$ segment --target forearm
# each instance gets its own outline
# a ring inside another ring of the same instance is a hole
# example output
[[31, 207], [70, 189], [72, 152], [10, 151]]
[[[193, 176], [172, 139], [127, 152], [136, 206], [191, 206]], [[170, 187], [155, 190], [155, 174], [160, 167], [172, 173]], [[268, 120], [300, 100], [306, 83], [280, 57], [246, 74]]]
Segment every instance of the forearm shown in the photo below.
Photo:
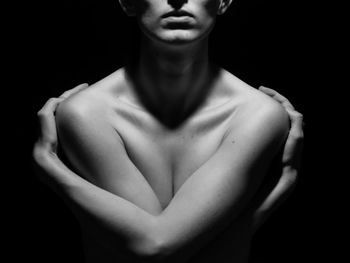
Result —
[[[225, 226], [221, 220], [218, 220], [222, 223], [211, 228], [216, 220], [214, 217], [212, 223], [206, 222], [208, 217], [207, 212], [212, 208], [204, 209], [200, 212], [188, 203], [190, 199], [199, 207], [202, 200], [208, 193], [203, 187], [197, 188], [204, 190], [203, 194], [198, 192], [189, 195], [183, 193], [182, 200], [173, 200], [177, 205], [172, 204], [167, 210], [155, 216], [148, 213], [132, 203], [122, 198], [92, 184], [71, 171], [57, 158], [53, 165], [48, 165], [51, 170], [47, 171], [51, 176], [55, 188], [59, 189], [58, 194], [60, 194], [67, 204], [83, 223], [88, 223], [87, 227], [91, 230], [92, 228], [97, 230], [99, 239], [109, 245], [117, 249], [125, 250], [134, 256], [146, 259], [157, 259], [161, 261], [172, 262], [181, 262], [187, 259], [202, 247], [215, 233], [208, 235], [208, 229], [216, 229], [215, 232]], [[192, 184], [185, 187], [191, 190], [185, 192], [192, 193], [194, 187]], [[186, 223], [187, 220], [196, 221], [196, 228], [191, 224]], [[192, 218], [194, 213], [198, 214], [197, 219]], [[204, 236], [201, 235], [197, 232], [203, 232]], [[210, 199], [215, 199], [215, 194]], [[182, 216], [187, 213], [189, 216]], [[199, 199], [195, 198], [196, 195]]]
[[140, 255], [150, 253], [153, 248], [154, 237], [152, 235], [155, 224], [155, 217], [127, 200], [102, 189], [82, 179], [78, 179], [66, 190], [65, 194], [69, 201], [74, 206], [78, 213], [82, 213], [84, 219], [87, 219], [99, 228], [107, 230], [108, 236], [112, 238], [113, 245], [127, 250], [132, 253]]
[[94, 227], [109, 235], [105, 238], [113, 243], [111, 245], [129, 252], [137, 256], [146, 256], [155, 254], [156, 244], [153, 230], [155, 225], [155, 217], [132, 203], [122, 198], [92, 184], [71, 171], [58, 159], [52, 160], [52, 158], [42, 158], [37, 162], [50, 176], [50, 184], [73, 211], [84, 223], [88, 222], [92, 223]]

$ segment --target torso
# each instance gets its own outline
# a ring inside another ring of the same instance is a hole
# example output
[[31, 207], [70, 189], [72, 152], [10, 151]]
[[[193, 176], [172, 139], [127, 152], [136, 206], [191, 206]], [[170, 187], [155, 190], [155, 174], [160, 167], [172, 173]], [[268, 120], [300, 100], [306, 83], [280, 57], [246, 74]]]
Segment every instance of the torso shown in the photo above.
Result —
[[[192, 173], [210, 158], [214, 154], [231, 125], [232, 120], [240, 109], [248, 105], [248, 98], [259, 96], [258, 92], [226, 71], [222, 70], [218, 85], [199, 109], [176, 129], [169, 129], [160, 122], [143, 108], [125, 87], [123, 75], [123, 68], [103, 80], [91, 86], [89, 92], [95, 93], [97, 98], [102, 100], [109, 113], [106, 119], [120, 135], [129, 157], [144, 176], [156, 194], [163, 208], [167, 206], [174, 195]], [[242, 263], [247, 261], [250, 240], [248, 223], [241, 222], [234, 224], [196, 256], [196, 262], [231, 262]], [[89, 248], [89, 253], [105, 255], [105, 251], [91, 240], [86, 243]], [[102, 263], [117, 262], [114, 260], [108, 260], [109, 256], [104, 261], [88, 261]], [[112, 258], [118, 258], [116, 253]]]
[[202, 115], [190, 117], [182, 126], [174, 130], [170, 130], [166, 128], [153, 117], [149, 114], [142, 110], [137, 109], [119, 100], [114, 106], [116, 117], [111, 120], [111, 123], [122, 138], [126, 149], [131, 159], [145, 177], [155, 192], [161, 203], [164, 209], [177, 191], [190, 175], [214, 153], [227, 129], [228, 121], [234, 110], [232, 105], [227, 104], [217, 108], [209, 110]]

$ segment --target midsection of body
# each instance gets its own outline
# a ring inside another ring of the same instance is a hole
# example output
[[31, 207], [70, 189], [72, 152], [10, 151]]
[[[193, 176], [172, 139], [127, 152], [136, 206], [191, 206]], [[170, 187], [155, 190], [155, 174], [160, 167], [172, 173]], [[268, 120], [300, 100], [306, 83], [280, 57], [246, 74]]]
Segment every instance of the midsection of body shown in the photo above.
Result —
[[[121, 94], [118, 98], [111, 96], [110, 88], [96, 85], [89, 90], [102, 100], [107, 114], [102, 118], [119, 134], [129, 158], [145, 178], [158, 198], [164, 210], [177, 192], [190, 176], [216, 152], [228, 131], [233, 128], [232, 124], [241, 107], [245, 107], [245, 96], [239, 91], [243, 88], [228, 90], [218, 90], [216, 94], [212, 94], [213, 101], [208, 100], [205, 105], [192, 115], [187, 118], [179, 127], [172, 129], [166, 127], [147, 111], [134, 105]], [[238, 219], [227, 228], [195, 255], [189, 262], [218, 262], [222, 263], [229, 262], [242, 263], [247, 262], [251, 237], [249, 223]], [[97, 240], [102, 237], [94, 235], [87, 227], [82, 227], [87, 263], [136, 262], [126, 256], [116, 248], [109, 247]], [[115, 179], [111, 175], [106, 178], [94, 178], [94, 182], [98, 185], [100, 180], [111, 185]], [[248, 93], [256, 94], [255, 91], [248, 89]], [[242, 83], [234, 79], [238, 84]], [[220, 93], [225, 95], [216, 95]]]

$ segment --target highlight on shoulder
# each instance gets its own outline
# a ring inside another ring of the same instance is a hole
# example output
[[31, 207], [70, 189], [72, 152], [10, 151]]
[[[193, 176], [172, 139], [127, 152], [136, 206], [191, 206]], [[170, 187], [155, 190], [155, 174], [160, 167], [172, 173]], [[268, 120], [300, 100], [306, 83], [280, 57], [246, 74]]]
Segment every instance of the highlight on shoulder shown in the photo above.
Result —
[[232, 92], [232, 102], [237, 105], [237, 110], [234, 117], [231, 121], [230, 126], [230, 130], [243, 131], [247, 129], [252, 130], [250, 129], [256, 130], [257, 134], [263, 127], [268, 130], [276, 136], [281, 138], [285, 137], [289, 130], [289, 118], [288, 114], [282, 105], [272, 98], [259, 90], [251, 86], [238, 78], [231, 73], [223, 69], [223, 79], [225, 84]]
[[234, 95], [239, 102], [240, 106], [246, 107], [250, 109], [259, 111], [261, 110], [270, 108], [270, 110], [279, 112], [283, 115], [287, 116], [286, 112], [282, 105], [272, 98], [264, 93], [248, 84], [237, 77], [227, 70], [223, 70], [223, 78], [224, 82], [232, 91]]
[[98, 118], [100, 118], [99, 115], [103, 109], [103, 101], [97, 91], [89, 87], [75, 94], [63, 101], [59, 104], [56, 110], [56, 121], [58, 125], [68, 122], [73, 122], [79, 119], [79, 120], [83, 119], [88, 120], [88, 119], [92, 120]]

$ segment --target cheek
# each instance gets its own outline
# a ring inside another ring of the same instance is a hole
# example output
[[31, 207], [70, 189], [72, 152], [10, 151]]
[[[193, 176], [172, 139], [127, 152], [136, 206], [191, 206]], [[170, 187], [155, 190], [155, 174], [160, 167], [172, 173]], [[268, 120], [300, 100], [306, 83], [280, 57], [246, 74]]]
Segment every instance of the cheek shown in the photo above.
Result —
[[218, 9], [220, 4], [220, 0], [207, 0], [202, 6], [199, 17], [201, 26], [205, 28], [209, 28], [213, 26], [215, 23], [216, 18]]
[[145, 28], [152, 28], [154, 27], [156, 22], [157, 22], [157, 5], [156, 5], [150, 0], [134, 0], [138, 3], [137, 6], [137, 19], [140, 25]]
[[197, 0], [197, 1], [201, 2], [201, 4], [197, 6], [200, 7], [198, 14], [199, 15], [198, 17], [200, 20], [200, 25], [203, 27], [207, 28], [212, 26], [215, 22], [217, 14], [218, 9], [221, 1], [220, 0]]
[[144, 13], [140, 18], [140, 24], [143, 28], [147, 28], [149, 30], [154, 30], [158, 25], [157, 20], [158, 20], [156, 16], [149, 10], [149, 11]]
[[220, 3], [222, 1], [218, 0], [206, 0], [204, 4], [205, 9], [208, 15], [213, 17], [217, 15], [218, 7], [219, 9]]
[[134, 0], [136, 8], [137, 16], [138, 20], [142, 23], [140, 24], [148, 25], [153, 22], [152, 21], [156, 16], [157, 11], [156, 9], [155, 0]]

